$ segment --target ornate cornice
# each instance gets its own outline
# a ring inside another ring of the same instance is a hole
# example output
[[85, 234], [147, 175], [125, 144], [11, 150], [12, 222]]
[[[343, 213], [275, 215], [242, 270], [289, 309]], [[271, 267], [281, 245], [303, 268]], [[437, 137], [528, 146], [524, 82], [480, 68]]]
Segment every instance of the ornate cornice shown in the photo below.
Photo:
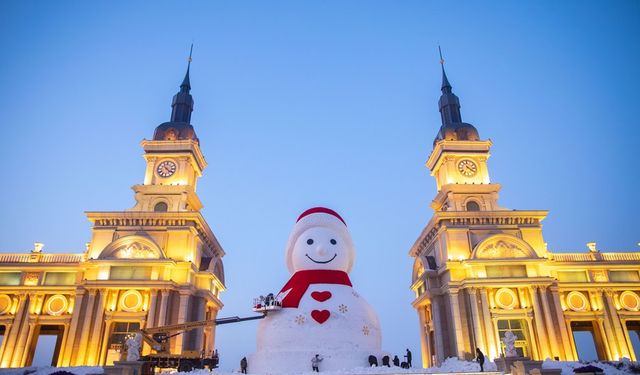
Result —
[[124, 212], [85, 212], [88, 219], [93, 223], [94, 228], [107, 227], [185, 227], [189, 226], [194, 227], [203, 240], [214, 252], [214, 256], [221, 257], [225, 255], [224, 251], [202, 215], [198, 212], [139, 212], [128, 211]]

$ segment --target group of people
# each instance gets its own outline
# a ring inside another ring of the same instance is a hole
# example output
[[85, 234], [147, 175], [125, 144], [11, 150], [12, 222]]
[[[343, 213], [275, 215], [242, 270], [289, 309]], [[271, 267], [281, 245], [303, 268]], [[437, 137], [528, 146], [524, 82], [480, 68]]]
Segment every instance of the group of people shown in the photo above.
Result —
[[[400, 363], [399, 357], [395, 355], [392, 361], [394, 366], [398, 367], [407, 368], [412, 368], [412, 354], [410, 350], [406, 348], [405, 361]], [[311, 366], [313, 372], [319, 372], [319, 366], [324, 358], [317, 354], [311, 358]], [[476, 348], [476, 359], [480, 366], [480, 371], [484, 372], [485, 357], [482, 351], [478, 348]], [[240, 362], [240, 367], [241, 373], [247, 374], [247, 369], [248, 363], [246, 357], [243, 357]], [[383, 366], [389, 366], [388, 355], [383, 358]], [[370, 364], [373, 364], [371, 357], [375, 358], [375, 356], [370, 356]], [[219, 357], [216, 349], [215, 358]], [[377, 358], [375, 361], [375, 365], [377, 365]]]
[[275, 297], [273, 293], [270, 293], [265, 296], [261, 295], [256, 299], [255, 306], [257, 308], [273, 306], [281, 306], [281, 301], [277, 298]]
[[[394, 366], [405, 368], [409, 368], [413, 366], [411, 364], [412, 358], [412, 354], [410, 350], [406, 349], [405, 357], [406, 361], [401, 363], [397, 355], [395, 355], [392, 362]], [[313, 372], [319, 372], [319, 367], [324, 358], [318, 354], [314, 354], [316, 355], [311, 358], [311, 366]], [[243, 357], [240, 362], [240, 373], [246, 374], [247, 372], [248, 362], [246, 357]], [[383, 365], [390, 367], [389, 360], [389, 356], [383, 356]], [[369, 359], [371, 365], [371, 359], [376, 357], [371, 355]], [[377, 358], [375, 361], [377, 367]]]

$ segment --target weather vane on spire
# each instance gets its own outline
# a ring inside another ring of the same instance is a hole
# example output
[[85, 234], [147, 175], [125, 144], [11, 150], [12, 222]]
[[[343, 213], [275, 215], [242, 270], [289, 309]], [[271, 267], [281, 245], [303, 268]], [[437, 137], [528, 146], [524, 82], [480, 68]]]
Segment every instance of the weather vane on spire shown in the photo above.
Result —
[[189, 63], [189, 66], [192, 61], [192, 54], [193, 48], [193, 44], [192, 42], [190, 49], [190, 53], [188, 59], [188, 65]]
[[438, 47], [440, 59], [440, 64], [443, 65], [444, 65], [445, 60], [443, 59], [440, 45]]

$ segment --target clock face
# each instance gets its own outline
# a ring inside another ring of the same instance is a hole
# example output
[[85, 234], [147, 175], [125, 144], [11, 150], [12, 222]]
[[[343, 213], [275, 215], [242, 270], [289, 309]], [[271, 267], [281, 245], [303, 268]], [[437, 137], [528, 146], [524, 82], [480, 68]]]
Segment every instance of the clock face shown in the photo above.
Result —
[[458, 164], [458, 171], [464, 176], [469, 177], [474, 176], [477, 172], [477, 166], [473, 161], [468, 159], [463, 159], [465, 160], [461, 160]]
[[159, 176], [165, 178], [172, 176], [175, 172], [177, 167], [175, 163], [169, 160], [165, 160], [158, 164], [156, 171]]

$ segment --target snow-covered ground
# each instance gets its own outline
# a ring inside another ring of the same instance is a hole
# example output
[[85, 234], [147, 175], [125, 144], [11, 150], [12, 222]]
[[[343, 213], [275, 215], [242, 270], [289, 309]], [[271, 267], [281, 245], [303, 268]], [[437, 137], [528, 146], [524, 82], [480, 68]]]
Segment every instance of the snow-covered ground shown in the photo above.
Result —
[[103, 372], [102, 367], [72, 367], [60, 368], [47, 366], [45, 367], [31, 367], [11, 369], [0, 369], [0, 375], [48, 375], [53, 374], [57, 372], [66, 371], [75, 375], [81, 375], [102, 374]]
[[619, 375], [636, 373], [640, 373], [640, 362], [632, 362], [627, 359], [621, 360], [623, 361], [606, 363], [602, 362], [591, 362], [587, 363], [579, 362], [564, 362], [548, 360], [543, 362], [542, 368], [547, 369], [558, 368], [562, 370], [562, 375], [573, 375], [575, 369], [589, 365], [601, 368], [604, 372], [605, 375]]
[[[463, 361], [456, 358], [449, 358], [439, 367], [424, 369], [420, 368], [404, 369], [396, 367], [380, 367], [372, 368], [366, 367], [327, 372], [321, 371], [321, 375], [348, 375], [401, 374], [433, 374], [456, 373], [475, 373], [479, 371], [479, 366], [477, 362]], [[601, 368], [605, 375], [620, 375], [634, 373], [640, 373], [640, 363], [627, 360], [606, 363], [598, 362], [583, 363], [579, 362], [565, 362], [546, 360], [541, 367], [549, 369], [557, 368], [562, 370], [562, 375], [574, 375], [574, 369], [588, 365], [592, 365]], [[29, 367], [18, 369], [0, 369], [0, 375], [50, 375], [60, 371], [66, 371], [75, 375], [103, 374], [102, 367], [70, 367], [66, 368], [44, 367]], [[195, 370], [190, 372], [171, 372], [177, 375], [237, 375], [240, 370], [226, 371], [216, 370], [212, 372], [205, 370]], [[488, 361], [485, 365], [485, 371], [496, 371], [496, 364]], [[317, 373], [308, 372], [298, 375], [317, 375]]]
[[[386, 374], [430, 374], [453, 373], [473, 373], [481, 371], [478, 362], [463, 361], [456, 358], [447, 358], [440, 367], [435, 367], [426, 369], [420, 368], [403, 369], [398, 367], [387, 367], [383, 366], [377, 367], [362, 367], [333, 371], [322, 371], [322, 367], [319, 368], [322, 375], [363, 375]], [[177, 373], [177, 375], [212, 375], [208, 370], [196, 370], [188, 373]], [[494, 362], [485, 362], [485, 371], [496, 371], [497, 368]], [[227, 372], [216, 370], [215, 375], [237, 375], [239, 370]], [[310, 371], [298, 375], [316, 375], [318, 374]], [[269, 375], [268, 373], [260, 375]]]

